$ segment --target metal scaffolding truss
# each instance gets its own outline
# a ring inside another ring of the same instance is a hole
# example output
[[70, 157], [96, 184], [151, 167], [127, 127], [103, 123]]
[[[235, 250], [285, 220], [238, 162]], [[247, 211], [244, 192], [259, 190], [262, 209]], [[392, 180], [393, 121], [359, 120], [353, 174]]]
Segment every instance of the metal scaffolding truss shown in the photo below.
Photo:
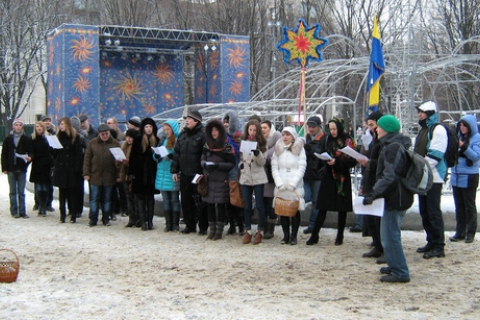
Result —
[[170, 53], [181, 54], [189, 51], [192, 47], [201, 43], [206, 43], [213, 40], [218, 41], [221, 34], [210, 32], [186, 30], [161, 29], [155, 28], [146, 28], [105, 25], [100, 27], [100, 49], [106, 51], [142, 53]]

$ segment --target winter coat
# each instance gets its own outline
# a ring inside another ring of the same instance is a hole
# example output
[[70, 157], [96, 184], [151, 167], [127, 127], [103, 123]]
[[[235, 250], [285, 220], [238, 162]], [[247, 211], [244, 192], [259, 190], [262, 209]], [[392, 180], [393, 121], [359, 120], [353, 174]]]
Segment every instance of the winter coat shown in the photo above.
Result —
[[51, 171], [53, 164], [52, 150], [49, 145], [45, 136], [41, 135], [32, 140], [33, 153], [32, 154], [32, 164], [29, 181], [33, 183], [46, 184], [51, 184]]
[[[377, 163], [376, 178], [376, 182], [374, 186], [372, 195], [376, 198], [385, 198], [385, 208], [391, 210], [407, 210], [413, 203], [413, 194], [406, 189], [402, 184], [400, 179], [406, 171], [407, 161], [407, 156], [404, 150], [409, 148], [411, 143], [411, 139], [397, 132], [395, 133], [390, 133], [382, 137], [380, 141], [383, 146]], [[403, 149], [400, 145], [404, 145]]]
[[383, 146], [380, 142], [375, 134], [373, 139], [369, 146], [368, 150], [365, 154], [369, 159], [368, 163], [363, 173], [362, 185], [361, 188], [364, 195], [371, 193], [375, 184], [376, 180], [376, 173], [378, 161], [379, 156]]
[[326, 135], [322, 130], [317, 136], [312, 139], [310, 134], [307, 135], [306, 140], [305, 149], [307, 160], [307, 164], [306, 171], [304, 177], [304, 181], [311, 181], [320, 180], [319, 170], [325, 165], [314, 153], [320, 154], [324, 152], [325, 147]]
[[[153, 157], [153, 151], [151, 147], [158, 146], [157, 127], [154, 121], [150, 118], [146, 118], [142, 120], [139, 134], [135, 136], [132, 145], [129, 162], [129, 177], [132, 181], [132, 193], [134, 194], [151, 195], [160, 193], [155, 188], [155, 184], [157, 164]], [[144, 134], [144, 129], [147, 124], [154, 126], [152, 135], [155, 142], [150, 144], [150, 139], [148, 145], [144, 151], [142, 147], [142, 142]]]
[[266, 153], [260, 151], [258, 156], [256, 156], [252, 153], [245, 154], [241, 152], [240, 155], [240, 162], [239, 166], [240, 170], [240, 178], [239, 183], [242, 185], [246, 185], [251, 186], [264, 184], [268, 182], [268, 180], [264, 166], [266, 162]]
[[353, 210], [352, 205], [352, 189], [350, 172], [350, 168], [354, 167], [357, 163], [355, 159], [345, 155], [338, 150], [348, 145], [354, 149], [354, 144], [350, 138], [333, 138], [330, 134], [327, 137], [325, 152], [329, 153], [332, 158], [335, 158], [335, 164], [332, 166], [326, 164], [326, 175], [321, 184], [317, 202], [317, 207], [319, 210], [323, 210], [343, 212], [348, 212]]
[[[208, 194], [201, 199], [208, 203], [213, 203], [217, 204], [230, 202], [228, 177], [229, 179], [229, 172], [235, 165], [234, 150], [232, 146], [227, 143], [227, 138], [225, 130], [222, 123], [216, 120], [212, 120], [207, 123], [205, 131], [206, 139], [206, 144], [203, 150], [203, 154], [201, 160], [201, 164], [204, 169], [203, 174], [208, 178]], [[213, 139], [211, 132], [213, 127], [217, 128], [219, 132], [219, 136], [217, 139]], [[218, 165], [218, 167], [214, 169], [209, 169], [205, 162], [212, 162]]]
[[112, 137], [110, 136], [108, 140], [104, 141], [99, 137], [92, 139], [89, 143], [85, 152], [83, 167], [83, 176], [90, 176], [90, 184], [97, 186], [112, 186], [116, 185], [117, 180], [119, 177], [120, 164], [117, 165], [114, 157], [110, 151], [110, 148], [115, 148], [120, 147], [120, 143]]
[[275, 149], [275, 145], [280, 138], [281, 140], [281, 133], [275, 130], [276, 129], [272, 126], [267, 142], [266, 162], [265, 166], [266, 174], [267, 172], [268, 183], [265, 184], [264, 189], [264, 197], [274, 197], [275, 187], [275, 183], [273, 178], [272, 171], [271, 161], [274, 154]]
[[[480, 148], [480, 134], [478, 133], [478, 129], [476, 117], [471, 115], [466, 115], [460, 119], [457, 125], [457, 129], [459, 140], [464, 142], [463, 146], [459, 150], [459, 155], [458, 162], [451, 170], [450, 182], [453, 187], [464, 188], [477, 188], [479, 181], [479, 170]], [[463, 136], [460, 130], [460, 123], [462, 123], [469, 128], [469, 136]]]
[[241, 130], [242, 125], [240, 121], [236, 112], [232, 110], [225, 112], [223, 120], [228, 117], [229, 121], [229, 127], [227, 133], [227, 139], [229, 144], [233, 147], [235, 154], [235, 166], [230, 170], [229, 175], [229, 180], [238, 180], [238, 171], [239, 173], [238, 165], [240, 161], [240, 157], [239, 148], [241, 133], [240, 128]]
[[[159, 156], [154, 154], [154, 158], [157, 163], [157, 171], [155, 183], [155, 189], [162, 191], [179, 191], [179, 182], [174, 182], [172, 176], [170, 172], [171, 168], [172, 160], [166, 156], [160, 159]], [[172, 129], [174, 136], [178, 137], [180, 130], [178, 122], [173, 120], [169, 120], [164, 123], [169, 125]], [[162, 135], [162, 138], [159, 142], [159, 146], [163, 146], [166, 148], [168, 141], [167, 137]], [[169, 154], [174, 154], [174, 145], [171, 149], [167, 149]]]
[[15, 153], [24, 155], [25, 154], [32, 155], [32, 145], [31, 138], [22, 133], [18, 143], [17, 147], [15, 147], [13, 135], [11, 134], [7, 136], [4, 140], [2, 150], [1, 158], [2, 172], [8, 171], [9, 172], [19, 171], [22, 172], [26, 172], [30, 162], [26, 162], [22, 159], [16, 158]]
[[55, 157], [53, 175], [53, 185], [62, 188], [73, 188], [78, 186], [83, 180], [82, 174], [83, 158], [82, 146], [78, 137], [72, 142], [72, 137], [68, 136], [66, 132], [58, 131], [57, 137], [63, 148], [61, 149], [55, 149], [53, 153]]
[[[285, 146], [281, 139], [277, 141], [274, 148], [274, 152], [271, 163], [272, 167], [272, 173], [276, 186], [275, 191], [275, 195], [277, 194], [280, 187], [284, 187], [291, 186], [295, 188], [295, 191], [300, 198], [300, 203], [299, 210], [305, 210], [304, 187], [303, 178], [306, 170], [307, 162], [306, 154], [304, 148], [304, 143], [302, 139], [298, 138], [293, 143], [293, 145]], [[290, 146], [292, 150], [288, 150]]]
[[206, 140], [203, 130], [203, 125], [199, 123], [192, 129], [184, 128], [177, 140], [174, 150], [174, 156], [171, 167], [171, 173], [180, 173], [187, 176], [194, 176], [203, 172], [200, 162]]
[[444, 183], [447, 173], [447, 165], [444, 157], [448, 144], [448, 138], [446, 128], [441, 125], [436, 125], [430, 137], [430, 128], [438, 122], [438, 116], [436, 112], [424, 121], [420, 122], [422, 127], [417, 136], [415, 144], [414, 151], [425, 157], [425, 158], [429, 164], [433, 174], [433, 183]]

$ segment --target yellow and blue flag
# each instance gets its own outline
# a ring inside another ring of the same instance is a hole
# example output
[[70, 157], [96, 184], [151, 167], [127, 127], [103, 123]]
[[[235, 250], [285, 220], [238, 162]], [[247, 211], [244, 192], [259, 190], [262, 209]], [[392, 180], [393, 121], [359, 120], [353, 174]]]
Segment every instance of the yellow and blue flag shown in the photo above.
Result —
[[385, 71], [385, 66], [380, 38], [380, 34], [378, 26], [378, 19], [375, 15], [374, 20], [374, 24], [372, 42], [372, 47], [370, 63], [369, 71], [366, 90], [367, 92], [369, 103], [369, 113], [374, 112], [378, 110], [378, 106], [380, 99], [380, 81]]

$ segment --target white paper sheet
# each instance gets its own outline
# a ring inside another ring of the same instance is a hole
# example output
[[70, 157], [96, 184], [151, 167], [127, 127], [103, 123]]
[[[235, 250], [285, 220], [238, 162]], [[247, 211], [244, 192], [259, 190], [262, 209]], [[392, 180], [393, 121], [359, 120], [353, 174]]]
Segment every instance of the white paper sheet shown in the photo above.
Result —
[[46, 136], [47, 140], [47, 141], [52, 148], [57, 149], [62, 149], [63, 147], [59, 141], [57, 137], [58, 136], [52, 135], [50, 136]]
[[382, 217], [383, 216], [384, 208], [384, 198], [380, 198], [373, 201], [374, 202], [370, 205], [363, 205], [363, 201], [364, 197], [360, 196], [358, 196], [353, 199], [353, 210], [355, 214], [364, 215], [370, 215]]
[[153, 151], [157, 154], [161, 156], [159, 157], [163, 157], [162, 158], [168, 155], [168, 150], [164, 147], [166, 146], [163, 146], [159, 147], [152, 147]]
[[322, 160], [328, 161], [332, 159], [330, 155], [326, 152], [321, 153], [323, 154], [314, 153], [315, 156]]
[[359, 153], [350, 147], [348, 146], [338, 150], [343, 153], [344, 153], [353, 158], [357, 160], [367, 160], [369, 159], [365, 156]]
[[198, 184], [198, 181], [201, 176], [202, 176], [204, 175], [196, 174], [192, 180], [191, 183], [194, 184]]
[[122, 149], [118, 147], [114, 148], [111, 148], [109, 149], [112, 154], [117, 161], [122, 161], [126, 159], [125, 155]]
[[26, 159], [28, 156], [28, 154], [21, 154], [15, 153], [15, 157], [21, 159], [26, 163], [27, 163], [27, 159]]
[[252, 152], [252, 150], [256, 150], [257, 148], [257, 142], [255, 141], [242, 140], [241, 143], [240, 148], [240, 152], [244, 153], [245, 154], [251, 154]]
[[208, 165], [214, 165], [215, 163], [211, 161], [206, 161], [205, 164]]

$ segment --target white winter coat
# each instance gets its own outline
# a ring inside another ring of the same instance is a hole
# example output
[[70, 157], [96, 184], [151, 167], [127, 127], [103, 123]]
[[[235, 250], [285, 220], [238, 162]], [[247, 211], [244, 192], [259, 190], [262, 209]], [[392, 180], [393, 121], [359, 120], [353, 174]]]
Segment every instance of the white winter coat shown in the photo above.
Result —
[[306, 168], [306, 155], [304, 149], [304, 143], [303, 139], [297, 138], [294, 142], [290, 152], [288, 149], [289, 146], [285, 146], [282, 140], [278, 140], [275, 146], [275, 151], [273, 155], [271, 164], [272, 168], [272, 174], [275, 181], [276, 188], [275, 189], [275, 194], [277, 194], [279, 189], [283, 186], [285, 187], [289, 186], [294, 187], [296, 192], [300, 197], [300, 203], [299, 210], [304, 210], [305, 206], [304, 195], [303, 178]]

